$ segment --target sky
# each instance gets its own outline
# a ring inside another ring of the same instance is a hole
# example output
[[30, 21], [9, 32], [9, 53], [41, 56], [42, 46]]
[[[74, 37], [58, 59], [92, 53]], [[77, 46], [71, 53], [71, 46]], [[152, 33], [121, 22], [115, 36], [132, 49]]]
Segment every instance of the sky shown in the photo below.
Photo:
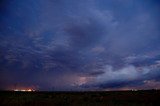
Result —
[[38, 90], [87, 90], [118, 90], [141, 89], [160, 89], [160, 13], [159, 15], [160, 7], [160, 0], [0, 0], [0, 89], [5, 90], [9, 90], [17, 88], [24, 88], [29, 87]]

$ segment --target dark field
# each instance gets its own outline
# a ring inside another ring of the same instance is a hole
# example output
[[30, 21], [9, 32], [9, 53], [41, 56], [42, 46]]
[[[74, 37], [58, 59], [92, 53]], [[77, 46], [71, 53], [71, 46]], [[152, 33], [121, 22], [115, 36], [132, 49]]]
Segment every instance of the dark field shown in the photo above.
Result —
[[149, 91], [122, 91], [102, 92], [20, 92], [2, 91], [0, 93], [0, 106], [160, 106], [160, 91], [158, 90], [153, 90]]

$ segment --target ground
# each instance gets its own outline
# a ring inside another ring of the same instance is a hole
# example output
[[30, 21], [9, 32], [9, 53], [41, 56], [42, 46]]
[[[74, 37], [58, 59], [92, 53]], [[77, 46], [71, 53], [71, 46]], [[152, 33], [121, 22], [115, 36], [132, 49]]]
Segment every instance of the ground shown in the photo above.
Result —
[[0, 106], [160, 106], [160, 100], [159, 102], [160, 94], [160, 90], [147, 90], [145, 91], [110, 91], [102, 92], [98, 91], [88, 92], [23, 92], [5, 91], [1, 91], [0, 94]]

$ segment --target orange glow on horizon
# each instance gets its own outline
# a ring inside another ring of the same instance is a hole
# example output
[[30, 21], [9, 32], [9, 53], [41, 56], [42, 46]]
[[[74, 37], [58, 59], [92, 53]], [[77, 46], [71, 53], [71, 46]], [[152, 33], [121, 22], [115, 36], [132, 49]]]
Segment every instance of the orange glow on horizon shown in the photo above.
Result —
[[31, 89], [14, 89], [14, 91], [18, 91], [25, 92], [32, 92], [36, 90]]

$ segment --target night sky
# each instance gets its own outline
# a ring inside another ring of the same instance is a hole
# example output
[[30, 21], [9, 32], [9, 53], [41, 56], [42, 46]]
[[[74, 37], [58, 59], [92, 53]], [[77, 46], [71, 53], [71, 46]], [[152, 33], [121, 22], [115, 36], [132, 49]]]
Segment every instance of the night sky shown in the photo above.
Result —
[[0, 89], [5, 90], [10, 90], [16, 88], [30, 87], [39, 90], [116, 90], [139, 89], [160, 89], [160, 0], [0, 0]]

